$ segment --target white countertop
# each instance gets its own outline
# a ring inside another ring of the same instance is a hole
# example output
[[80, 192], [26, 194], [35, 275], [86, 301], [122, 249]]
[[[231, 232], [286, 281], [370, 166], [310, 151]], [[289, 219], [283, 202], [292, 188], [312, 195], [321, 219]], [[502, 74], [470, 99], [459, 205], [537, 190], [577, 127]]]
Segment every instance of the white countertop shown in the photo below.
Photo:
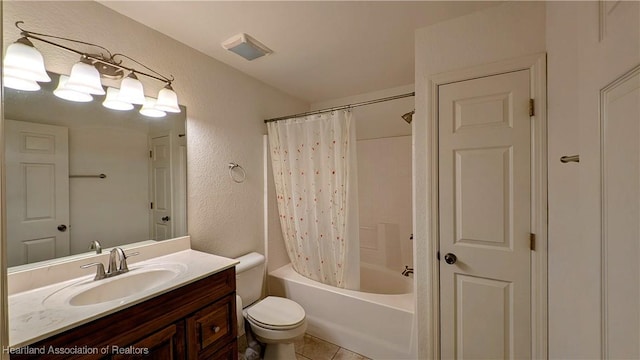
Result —
[[[169, 264], [174, 267], [179, 267], [180, 271], [176, 277], [148, 290], [138, 292], [127, 297], [90, 305], [76, 306], [57, 301], [44, 301], [52, 294], [62, 291], [70, 287], [91, 283], [95, 273], [95, 267], [90, 275], [72, 279], [14, 294], [9, 296], [9, 342], [11, 348], [15, 348], [25, 346], [107, 315], [111, 314], [159, 295], [196, 281], [234, 266], [238, 261], [189, 249], [131, 264], [129, 268], [132, 274], [138, 269], [159, 268]], [[115, 276], [98, 282], [106, 282], [119, 278]]]

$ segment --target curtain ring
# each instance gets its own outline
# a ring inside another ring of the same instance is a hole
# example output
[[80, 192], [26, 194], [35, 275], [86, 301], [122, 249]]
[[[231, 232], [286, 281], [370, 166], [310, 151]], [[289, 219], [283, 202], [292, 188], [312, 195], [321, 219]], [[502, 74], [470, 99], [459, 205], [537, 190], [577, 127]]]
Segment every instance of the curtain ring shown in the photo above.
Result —
[[[234, 182], [237, 183], [241, 183], [245, 181], [246, 177], [246, 172], [243, 168], [243, 167], [236, 163], [229, 163], [228, 165], [229, 171], [229, 175]], [[234, 175], [234, 169], [238, 169], [240, 173], [239, 177]]]

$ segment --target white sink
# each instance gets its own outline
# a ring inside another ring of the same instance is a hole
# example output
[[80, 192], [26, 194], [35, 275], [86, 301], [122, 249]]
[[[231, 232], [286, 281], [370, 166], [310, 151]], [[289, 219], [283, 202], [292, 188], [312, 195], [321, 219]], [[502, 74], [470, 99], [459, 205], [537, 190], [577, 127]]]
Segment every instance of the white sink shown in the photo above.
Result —
[[75, 306], [90, 305], [118, 299], [151, 289], [174, 278], [177, 274], [173, 271], [162, 269], [156, 269], [144, 272], [132, 273], [128, 276], [124, 274], [119, 277], [114, 277], [111, 281], [102, 283], [98, 282], [96, 286], [91, 287], [73, 296], [69, 300], [69, 304]]
[[47, 307], [74, 306], [86, 306], [100, 304], [112, 301], [125, 299], [137, 295], [142, 295], [146, 292], [172, 280], [184, 272], [187, 266], [180, 264], [156, 264], [152, 266], [133, 268], [127, 273], [108, 278], [101, 280], [84, 280], [67, 286], [52, 293], [43, 300], [43, 304]]

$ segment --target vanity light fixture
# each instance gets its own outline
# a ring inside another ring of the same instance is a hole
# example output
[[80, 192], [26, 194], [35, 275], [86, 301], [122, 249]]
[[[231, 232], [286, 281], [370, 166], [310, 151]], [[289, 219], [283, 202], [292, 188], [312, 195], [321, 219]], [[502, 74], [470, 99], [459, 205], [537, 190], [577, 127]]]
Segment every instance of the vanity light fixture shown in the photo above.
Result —
[[145, 104], [145, 99], [143, 87], [142, 83], [141, 83], [132, 71], [129, 75], [122, 80], [118, 97], [118, 100], [129, 103], [134, 104], [140, 105]]
[[68, 81], [66, 84], [66, 88], [79, 92], [95, 95], [104, 95], [105, 93], [101, 83], [100, 74], [96, 68], [91, 63], [88, 59], [84, 58], [72, 66]]
[[60, 75], [58, 84], [57, 88], [53, 91], [54, 95], [60, 98], [71, 101], [78, 102], [89, 102], [93, 100], [93, 96], [87, 93], [74, 90], [67, 87], [69, 77], [65, 75]]
[[156, 106], [157, 104], [156, 100], [152, 98], [147, 97], [146, 99], [145, 97], [145, 103], [140, 110], [139, 113], [145, 116], [150, 117], [158, 118], [166, 116], [166, 112], [161, 110]]
[[[19, 84], [19, 90], [35, 91], [41, 89], [37, 82], [50, 82], [51, 79], [46, 72], [43, 57], [30, 40], [25, 35], [14, 43], [8, 46], [4, 60], [3, 76], [8, 79], [7, 83], [12, 85]], [[35, 90], [29, 90], [37, 87]]]
[[[80, 61], [73, 65], [69, 78], [63, 75], [54, 94], [63, 99], [82, 102], [91, 100], [93, 95], [104, 95], [105, 91], [100, 78], [121, 79], [120, 90], [108, 87], [103, 105], [109, 108], [119, 110], [131, 110], [136, 105], [143, 105], [144, 111], [140, 111], [143, 115], [155, 117], [166, 112], [180, 112], [177, 96], [171, 85], [174, 80], [174, 76], [166, 77], [138, 61], [124, 54], [112, 53], [105, 47], [84, 41], [29, 31], [22, 28], [23, 21], [19, 21], [14, 24], [21, 32], [21, 38], [14, 43], [8, 46], [3, 63], [4, 68], [3, 77], [5, 87], [26, 91], [36, 91], [40, 89], [38, 82], [50, 82], [51, 80], [46, 71], [42, 54], [36, 49], [31, 40], [36, 40], [71, 52], [80, 55]], [[150, 111], [149, 102], [145, 99], [143, 86], [137, 76], [143, 76], [165, 83], [158, 95], [158, 100], [152, 99], [153, 106], [156, 111]], [[85, 45], [99, 49], [99, 54], [84, 52], [56, 42], [52, 39], [62, 40], [66, 42]], [[143, 71], [122, 64], [125, 59], [133, 62], [142, 67]]]
[[105, 99], [102, 104], [105, 107], [113, 110], [124, 111], [132, 110], [135, 106], [133, 104], [119, 100], [119, 96], [120, 90], [112, 87], [108, 87], [106, 93]]

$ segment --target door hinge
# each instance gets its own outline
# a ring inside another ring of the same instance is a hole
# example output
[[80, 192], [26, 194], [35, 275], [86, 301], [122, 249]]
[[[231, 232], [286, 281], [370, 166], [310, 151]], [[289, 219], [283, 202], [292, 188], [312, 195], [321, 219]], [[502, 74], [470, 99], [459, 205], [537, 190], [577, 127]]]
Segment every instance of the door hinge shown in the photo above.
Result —
[[536, 235], [532, 233], [530, 235], [530, 250], [535, 251], [536, 247]]
[[530, 99], [529, 102], [529, 116], [534, 116], [535, 114], [535, 104], [534, 99]]
[[150, 202], [150, 209], [153, 209], [154, 207], [153, 202]]
[[153, 158], [153, 151], [151, 150], [149, 150], [149, 157], [152, 158]]

